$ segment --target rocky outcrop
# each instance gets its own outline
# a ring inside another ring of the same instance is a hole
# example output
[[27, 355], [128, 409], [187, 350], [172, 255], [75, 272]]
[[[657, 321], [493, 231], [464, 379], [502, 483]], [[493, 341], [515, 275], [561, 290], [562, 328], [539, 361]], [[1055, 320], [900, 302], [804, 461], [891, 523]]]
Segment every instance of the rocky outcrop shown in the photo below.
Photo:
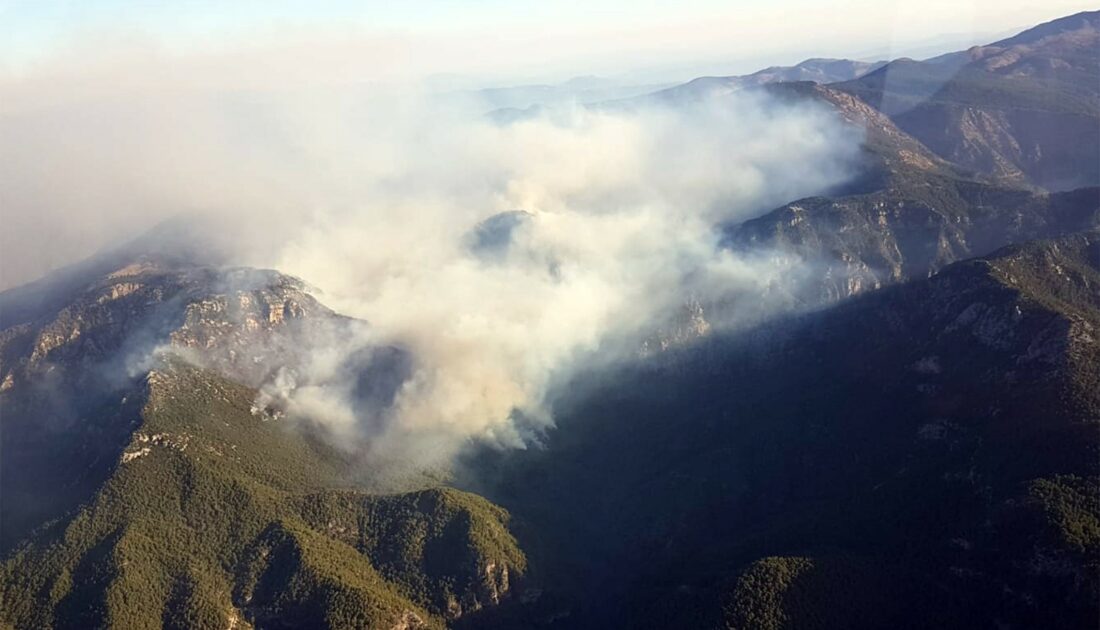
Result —
[[906, 280], [925, 277], [953, 262], [976, 255], [982, 255], [1008, 244], [1035, 238], [1052, 237], [1100, 225], [1100, 189], [1085, 189], [1069, 193], [1045, 195], [952, 179], [932, 180], [940, 189], [890, 189], [870, 194], [836, 198], [810, 198], [791, 203], [756, 219], [726, 228], [726, 245], [734, 249], [775, 248], [800, 255], [812, 271], [810, 279], [794, 289], [810, 305], [835, 301], [852, 295]]
[[143, 257], [92, 282], [60, 309], [0, 332], [0, 379], [8, 390], [27, 375], [65, 367], [67, 363], [116, 362], [104, 368], [124, 372], [160, 347], [192, 352], [193, 357], [229, 375], [255, 384], [275, 367], [289, 362], [287, 354], [295, 345], [287, 338], [306, 333], [309, 325], [324, 326], [345, 321], [317, 302], [300, 281], [272, 271], [209, 268], [196, 266], [168, 264], [153, 257]]
[[709, 334], [711, 330], [711, 324], [707, 319], [703, 304], [696, 298], [692, 297], [680, 306], [669, 320], [666, 325], [662, 326], [652, 335], [642, 341], [639, 351], [639, 356], [643, 358], [651, 357], [669, 350], [687, 345]]

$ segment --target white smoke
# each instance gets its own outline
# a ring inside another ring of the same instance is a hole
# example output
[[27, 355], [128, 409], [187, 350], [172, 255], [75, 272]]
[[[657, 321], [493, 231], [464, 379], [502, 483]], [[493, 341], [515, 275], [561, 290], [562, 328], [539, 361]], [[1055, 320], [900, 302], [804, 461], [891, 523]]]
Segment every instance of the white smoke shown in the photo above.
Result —
[[[823, 109], [809, 104], [777, 103], [760, 94], [743, 94], [675, 107], [563, 108], [508, 124], [495, 123], [476, 107], [445, 106], [416, 90], [354, 86], [294, 89], [272, 84], [240, 91], [181, 82], [152, 86], [119, 80], [122, 90], [106, 89], [114, 74], [103, 69], [98, 80], [81, 80], [71, 92], [43, 80], [9, 79], [0, 92], [16, 105], [0, 110], [0, 146], [4, 146], [4, 267], [22, 256], [54, 257], [107, 243], [182, 210], [196, 210], [234, 244], [232, 263], [277, 268], [320, 288], [319, 298], [335, 310], [370, 322], [368, 338], [334, 340], [316, 348], [302, 364], [283, 372], [262, 389], [262, 404], [277, 404], [347, 440], [362, 439], [362, 410], [352, 403], [348, 355], [367, 347], [398, 346], [414, 356], [411, 372], [368, 436], [372, 451], [421, 463], [442, 461], [472, 439], [521, 448], [538, 428], [552, 422], [545, 399], [549, 386], [585, 357], [621, 351], [621, 339], [639, 340], [662, 326], [689, 297], [708, 303], [739, 301], [755, 316], [781, 304], [780, 287], [798, 270], [796, 261], [768, 252], [737, 253], [719, 248], [716, 224], [750, 218], [784, 202], [834, 186], [850, 176], [860, 138]], [[477, 244], [478, 228], [493, 230], [493, 220], [504, 226], [496, 242]], [[169, 59], [161, 72], [185, 74]]]
[[[424, 119], [366, 150], [388, 157], [384, 171], [363, 187], [371, 189], [346, 207], [319, 210], [279, 248], [269, 263], [324, 288], [324, 299], [339, 311], [368, 320], [379, 337], [409, 349], [417, 359], [417, 369], [399, 391], [394, 406], [397, 420], [379, 437], [386, 454], [430, 461], [443, 459], [470, 438], [485, 439], [511, 448], [526, 445], [532, 427], [551, 422], [544, 402], [549, 385], [580, 358], [622, 350], [610, 338], [638, 339], [652, 333], [690, 297], [712, 303], [751, 295], [756, 314], [769, 303], [765, 296], [796, 272], [797, 262], [777, 254], [732, 252], [719, 248], [715, 224], [743, 219], [786, 201], [822, 190], [844, 179], [858, 142], [816, 108], [779, 105], [760, 96], [746, 95], [682, 107], [613, 112], [574, 108], [503, 126], [483, 120]], [[486, 257], [471, 249], [471, 232], [484, 220], [515, 210], [504, 246]], [[288, 400], [308, 403], [315, 416], [324, 402], [336, 406], [328, 416], [338, 425], [360, 426], [340, 396], [318, 397], [316, 389], [283, 391]]]

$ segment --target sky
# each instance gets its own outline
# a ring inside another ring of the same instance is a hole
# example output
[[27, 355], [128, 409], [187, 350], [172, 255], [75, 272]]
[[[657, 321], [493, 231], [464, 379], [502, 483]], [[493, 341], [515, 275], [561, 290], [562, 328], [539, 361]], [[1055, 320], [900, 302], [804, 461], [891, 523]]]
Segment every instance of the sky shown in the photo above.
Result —
[[413, 0], [404, 2], [267, 0], [153, 2], [136, 0], [0, 0], [0, 71], [25, 73], [43, 60], [75, 46], [84, 51], [137, 42], [174, 54], [211, 54], [227, 48], [310, 47], [371, 43], [374, 54], [392, 59], [401, 72], [421, 76], [454, 74], [486, 83], [555, 80], [588, 74], [674, 80], [699, 73], [746, 72], [771, 63], [794, 63], [804, 56], [880, 57], [950, 48], [1093, 7], [1077, 0], [963, 0], [813, 2], [809, 0], [724, 0], [553, 0]]

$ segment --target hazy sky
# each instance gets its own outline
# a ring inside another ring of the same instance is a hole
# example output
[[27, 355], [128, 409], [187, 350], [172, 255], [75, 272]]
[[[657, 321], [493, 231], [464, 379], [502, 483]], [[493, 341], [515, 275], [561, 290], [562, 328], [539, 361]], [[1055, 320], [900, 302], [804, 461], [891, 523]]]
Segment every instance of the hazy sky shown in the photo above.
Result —
[[576, 74], [611, 74], [690, 71], [693, 67], [743, 72], [763, 63], [790, 63], [805, 55], [872, 56], [945, 47], [1092, 8], [1080, 0], [957, 0], [816, 2], [808, 0], [675, 0], [553, 0], [413, 0], [401, 2], [302, 1], [298, 0], [177, 1], [101, 0], [0, 0], [0, 68], [23, 72], [45, 57], [77, 45], [85, 51], [106, 43], [139, 42], [175, 53], [208, 53], [226, 48], [372, 42], [371, 53], [391, 59], [401, 71], [421, 76], [436, 73], [455, 73], [492, 80], [554, 79]]

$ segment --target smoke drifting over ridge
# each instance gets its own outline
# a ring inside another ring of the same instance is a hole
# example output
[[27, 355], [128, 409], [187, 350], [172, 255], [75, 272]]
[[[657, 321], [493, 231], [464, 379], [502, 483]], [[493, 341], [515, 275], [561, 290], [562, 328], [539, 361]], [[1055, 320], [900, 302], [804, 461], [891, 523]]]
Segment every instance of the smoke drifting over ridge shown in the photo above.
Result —
[[[351, 441], [366, 436], [388, 459], [441, 462], [472, 438], [520, 448], [550, 419], [545, 403], [548, 386], [588, 353], [618, 351], [617, 341], [651, 335], [689, 298], [713, 303], [747, 295], [757, 313], [783, 306], [783, 286], [798, 274], [799, 262], [772, 252], [737, 253], [718, 248], [714, 224], [748, 218], [794, 198], [819, 192], [849, 177], [860, 137], [819, 108], [774, 102], [759, 94], [740, 94], [677, 107], [599, 109], [565, 108], [506, 125], [492, 123], [477, 104], [440, 100], [408, 87], [250, 85], [248, 90], [189, 83], [179, 61], [142, 64], [171, 78], [152, 83], [128, 81], [132, 68], [103, 66], [69, 87], [34, 76], [4, 81], [0, 141], [7, 166], [0, 176], [4, 197], [4, 284], [24, 280], [23, 269], [65, 261], [59, 252], [106, 244], [186, 210], [227, 248], [230, 264], [276, 268], [319, 288], [319, 299], [338, 312], [370, 322], [360, 333], [320, 340], [299, 365], [283, 371], [261, 389], [260, 405], [277, 404]], [[349, 394], [358, 375], [348, 369], [352, 356], [386, 346], [401, 347], [413, 357], [380, 424], [364, 423]], [[478, 246], [478, 229], [499, 229], [493, 244]]]

